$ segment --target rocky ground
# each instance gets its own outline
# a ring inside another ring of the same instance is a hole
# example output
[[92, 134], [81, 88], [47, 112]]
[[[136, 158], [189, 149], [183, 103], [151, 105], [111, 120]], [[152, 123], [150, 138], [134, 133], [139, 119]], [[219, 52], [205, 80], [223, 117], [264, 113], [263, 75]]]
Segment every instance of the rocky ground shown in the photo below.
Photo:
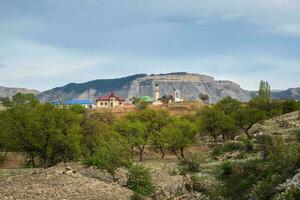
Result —
[[54, 200], [83, 199], [90, 200], [94, 199], [113, 200], [118, 199], [122, 200], [128, 199], [132, 196], [133, 192], [115, 183], [109, 183], [89, 177], [84, 174], [85, 169], [79, 165], [73, 164], [64, 165], [63, 164], [44, 170], [38, 170], [32, 173], [23, 175], [19, 175], [6, 178], [0, 181], [0, 195], [3, 200], [19, 199], [25, 200], [34, 199], [38, 200], [49, 199]]
[[[14, 199], [21, 200], [40, 200], [47, 199], [55, 200], [70, 199], [74, 200], [79, 199], [92, 200], [96, 199], [107, 200], [121, 200], [130, 199], [133, 194], [133, 192], [125, 187], [127, 180], [127, 170], [121, 168], [116, 171], [116, 182], [113, 182], [111, 175], [93, 167], [86, 168], [81, 165], [73, 163], [68, 163], [66, 164], [60, 164], [54, 167], [46, 169], [28, 170], [23, 174], [19, 174], [0, 179], [0, 192], [1, 200], [10, 200]], [[163, 200], [161, 199], [192, 199], [191, 195], [196, 195], [187, 193], [186, 185], [189, 181], [186, 177], [179, 175], [171, 175], [168, 167], [162, 168], [158, 168], [150, 167], [153, 181], [156, 187], [156, 192], [151, 199]]]

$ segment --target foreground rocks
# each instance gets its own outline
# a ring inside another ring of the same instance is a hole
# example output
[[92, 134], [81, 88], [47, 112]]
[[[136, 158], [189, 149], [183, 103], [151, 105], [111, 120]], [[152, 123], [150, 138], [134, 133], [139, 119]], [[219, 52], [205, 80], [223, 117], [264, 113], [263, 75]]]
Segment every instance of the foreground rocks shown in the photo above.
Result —
[[[81, 199], [90, 200], [98, 199], [105, 200], [126, 200], [131, 199], [133, 192], [125, 187], [128, 179], [128, 172], [125, 168], [120, 168], [116, 171], [115, 182], [113, 180], [112, 176], [106, 172], [93, 167], [89, 167], [87, 168], [75, 163], [69, 163], [65, 164], [61, 164], [47, 169], [38, 169], [33, 172], [21, 175], [0, 179], [0, 200], [44, 200], [48, 199], [55, 200], [77, 200]], [[168, 199], [202, 199], [200, 198], [195, 198], [195, 194], [191, 194], [187, 191], [186, 186], [190, 180], [183, 176], [179, 175], [170, 175], [167, 169], [151, 167], [150, 170], [154, 184], [156, 187], [156, 191], [151, 199], [159, 200]]]
[[105, 200], [117, 200], [115, 199], [125, 200], [129, 199], [133, 194], [133, 192], [114, 183], [109, 183], [88, 177], [82, 174], [85, 169], [78, 165], [67, 166], [63, 165], [59, 165], [45, 170], [39, 170], [31, 174], [10, 177], [0, 181], [0, 194], [1, 200], [10, 200], [14, 199], [21, 200], [42, 200], [46, 199], [57, 200], [70, 200], [68, 199], [77, 200], [81, 199], [90, 200], [98, 199]]

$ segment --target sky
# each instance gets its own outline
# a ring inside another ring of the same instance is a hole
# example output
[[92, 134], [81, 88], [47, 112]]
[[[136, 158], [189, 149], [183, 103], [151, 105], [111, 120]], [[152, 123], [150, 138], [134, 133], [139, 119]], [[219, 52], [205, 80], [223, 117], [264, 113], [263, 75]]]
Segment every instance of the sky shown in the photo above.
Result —
[[260, 80], [265, 80], [270, 82], [272, 89], [286, 89], [292, 87], [300, 87], [300, 0], [294, 0], [184, 0], [0, 0], [0, 85], [8, 87], [23, 87], [41, 90], [45, 90], [64, 85], [71, 82], [84, 82], [95, 79], [114, 78], [140, 73], [150, 74], [155, 73], [184, 72], [204, 74], [212, 76], [218, 80], [230, 80], [239, 84], [244, 89], [253, 90], [257, 89]]

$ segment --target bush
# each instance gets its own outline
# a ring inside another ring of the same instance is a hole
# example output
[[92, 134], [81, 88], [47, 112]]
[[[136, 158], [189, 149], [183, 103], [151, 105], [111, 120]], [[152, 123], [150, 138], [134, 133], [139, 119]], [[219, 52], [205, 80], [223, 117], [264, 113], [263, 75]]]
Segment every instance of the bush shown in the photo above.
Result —
[[296, 142], [300, 142], [300, 130], [295, 130], [297, 131], [294, 131], [293, 135], [294, 135], [296, 140], [298, 141]]
[[261, 179], [262, 172], [264, 168], [261, 164], [261, 160], [249, 160], [245, 162], [232, 162], [226, 161], [222, 163], [222, 165], [218, 167], [217, 172], [217, 178], [224, 183], [222, 190], [222, 196], [234, 199], [246, 199], [249, 193], [251, 188], [257, 181]]
[[130, 150], [128, 147], [127, 143], [121, 138], [110, 136], [112, 137], [106, 138], [105, 137], [106, 140], [100, 145], [95, 153], [84, 160], [84, 163], [88, 165], [92, 165], [96, 166], [101, 169], [106, 170], [115, 178], [115, 170], [120, 167], [126, 167], [130, 166], [131, 162], [130, 157]]
[[200, 165], [205, 162], [206, 158], [204, 154], [200, 153], [196, 153], [198, 154], [193, 154], [192, 156], [188, 158], [183, 158], [185, 159], [181, 160], [180, 165], [181, 174], [191, 173], [195, 173], [200, 172]]
[[287, 189], [287, 190], [277, 195], [274, 199], [277, 200], [295, 200], [299, 199], [300, 193], [300, 188], [296, 186], [294, 186]]
[[146, 199], [142, 196], [136, 193], [135, 193], [131, 196], [130, 200], [143, 200]]
[[226, 141], [223, 146], [222, 151], [225, 152], [237, 151], [241, 151], [244, 150], [244, 145], [242, 143], [234, 141]]
[[216, 157], [222, 154], [222, 146], [221, 145], [217, 145], [215, 146], [214, 146], [212, 151], [210, 155], [212, 158], [216, 160], [218, 158]]
[[146, 168], [142, 165], [131, 165], [129, 169], [129, 177], [127, 183], [127, 188], [131, 189], [133, 191], [137, 194], [144, 196], [150, 197], [154, 192], [155, 191], [155, 187], [152, 182], [151, 176], [148, 168]]

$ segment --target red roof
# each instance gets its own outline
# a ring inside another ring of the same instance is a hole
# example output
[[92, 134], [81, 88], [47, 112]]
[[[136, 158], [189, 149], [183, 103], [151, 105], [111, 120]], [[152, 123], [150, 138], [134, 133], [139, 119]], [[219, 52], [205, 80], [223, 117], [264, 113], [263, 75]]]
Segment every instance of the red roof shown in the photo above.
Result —
[[113, 92], [108, 95], [103, 96], [99, 97], [98, 97], [96, 101], [109, 101], [112, 97], [119, 101], [125, 101], [125, 99], [123, 97], [115, 95]]

